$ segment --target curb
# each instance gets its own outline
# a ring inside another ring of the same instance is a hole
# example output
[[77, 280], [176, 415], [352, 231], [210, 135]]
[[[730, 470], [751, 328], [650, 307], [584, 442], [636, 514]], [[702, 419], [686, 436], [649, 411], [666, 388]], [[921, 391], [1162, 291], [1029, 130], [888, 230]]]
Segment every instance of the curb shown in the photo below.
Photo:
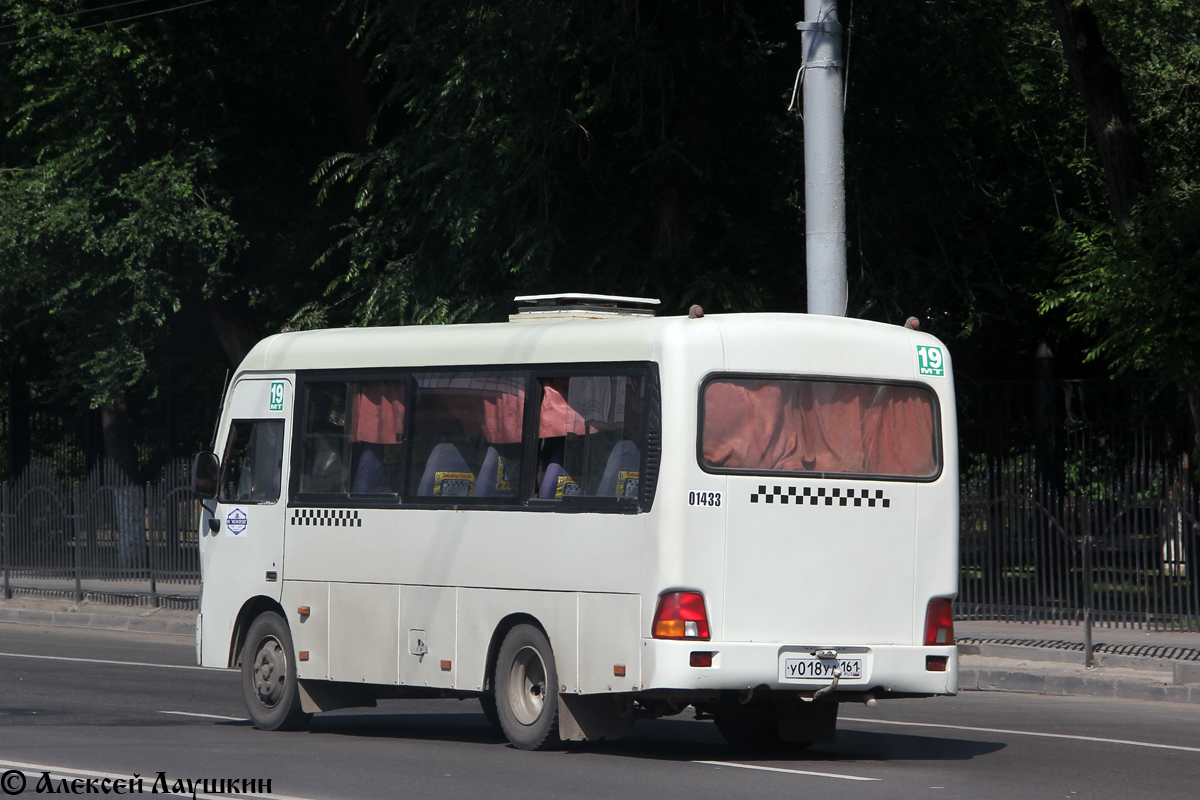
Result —
[[[1082, 674], [1048, 674], [1010, 669], [979, 668], [959, 667], [959, 691], [995, 691], [1060, 696], [1076, 696], [1200, 704], [1200, 683], [1172, 684], [1146, 677], [1112, 676], [1092, 673]], [[1170, 679], [1172, 673], [1164, 673], [1165, 678]]]
[[[1083, 652], [1079, 652], [1039, 648], [1024, 646], [980, 644], [959, 644], [960, 656], [978, 656], [1040, 663], [1047, 666], [1058, 664], [1083, 665]], [[1093, 666], [1098, 667], [1113, 667], [1171, 672], [1176, 664], [1186, 664], [1180, 660], [1164, 657], [1135, 656], [1097, 652], [1093, 656]]]
[[144, 633], [195, 638], [194, 615], [185, 619], [155, 616], [151, 613], [145, 616], [44, 610], [0, 607], [0, 622], [26, 625], [108, 631]]

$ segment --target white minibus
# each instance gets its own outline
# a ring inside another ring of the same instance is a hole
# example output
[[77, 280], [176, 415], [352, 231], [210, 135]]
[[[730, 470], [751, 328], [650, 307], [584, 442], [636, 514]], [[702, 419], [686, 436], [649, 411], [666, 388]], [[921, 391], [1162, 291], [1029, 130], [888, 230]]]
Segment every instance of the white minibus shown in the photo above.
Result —
[[402, 697], [478, 697], [484, 713], [518, 749], [632, 735], [635, 720], [679, 714], [690, 706], [735, 745], [831, 742], [840, 703], [955, 694], [958, 689], [952, 606], [958, 583], [958, 467], [952, 367], [944, 344], [912, 327], [804, 314], [723, 314], [656, 317], [636, 298], [554, 294], [529, 298], [508, 323], [287, 332], [262, 340], [237, 368], [226, 395], [213, 451], [196, 456], [193, 489], [206, 503], [201, 526], [202, 596], [195, 637], [200, 665], [241, 669], [248, 714], [260, 729], [300, 729], [315, 712]]

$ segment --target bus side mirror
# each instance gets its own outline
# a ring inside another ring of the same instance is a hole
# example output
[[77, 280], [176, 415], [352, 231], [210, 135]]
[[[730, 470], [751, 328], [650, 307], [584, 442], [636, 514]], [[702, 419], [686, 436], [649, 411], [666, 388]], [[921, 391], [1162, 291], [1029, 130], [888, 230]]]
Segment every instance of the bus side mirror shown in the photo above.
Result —
[[192, 489], [194, 496], [202, 500], [216, 498], [218, 491], [218, 484], [219, 462], [214, 453], [208, 452], [200, 452], [195, 456], [192, 466]]

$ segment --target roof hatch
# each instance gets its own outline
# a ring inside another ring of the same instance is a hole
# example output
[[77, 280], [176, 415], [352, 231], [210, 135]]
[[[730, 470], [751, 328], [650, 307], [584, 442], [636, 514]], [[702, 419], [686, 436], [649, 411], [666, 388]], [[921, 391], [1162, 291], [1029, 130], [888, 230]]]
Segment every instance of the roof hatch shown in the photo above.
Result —
[[595, 319], [619, 317], [654, 317], [655, 307], [661, 303], [658, 299], [578, 293], [562, 293], [530, 296], [518, 296], [513, 299], [519, 304], [518, 313], [509, 317], [511, 322], [553, 319]]

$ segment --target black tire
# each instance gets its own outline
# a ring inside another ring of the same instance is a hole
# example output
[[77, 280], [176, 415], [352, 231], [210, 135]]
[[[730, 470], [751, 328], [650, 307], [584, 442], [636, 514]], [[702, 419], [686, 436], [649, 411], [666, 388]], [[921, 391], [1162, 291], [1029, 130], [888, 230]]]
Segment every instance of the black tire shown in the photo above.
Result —
[[479, 700], [482, 712], [489, 723], [498, 730], [502, 730], [500, 719], [497, 708], [496, 698], [494, 693], [489, 693], [480, 696]]
[[544, 633], [533, 625], [521, 624], [509, 631], [498, 653], [493, 683], [497, 714], [501, 728], [514, 747], [525, 750], [543, 750], [560, 745], [558, 733], [558, 680], [551, 646]]
[[304, 712], [301, 707], [298, 682], [296, 676], [294, 650], [289, 628], [284, 619], [277, 613], [265, 612], [256, 618], [248, 630], [242, 652], [241, 665], [244, 698], [249, 715], [255, 726], [263, 730], [298, 730], [306, 728], [313, 715]]

